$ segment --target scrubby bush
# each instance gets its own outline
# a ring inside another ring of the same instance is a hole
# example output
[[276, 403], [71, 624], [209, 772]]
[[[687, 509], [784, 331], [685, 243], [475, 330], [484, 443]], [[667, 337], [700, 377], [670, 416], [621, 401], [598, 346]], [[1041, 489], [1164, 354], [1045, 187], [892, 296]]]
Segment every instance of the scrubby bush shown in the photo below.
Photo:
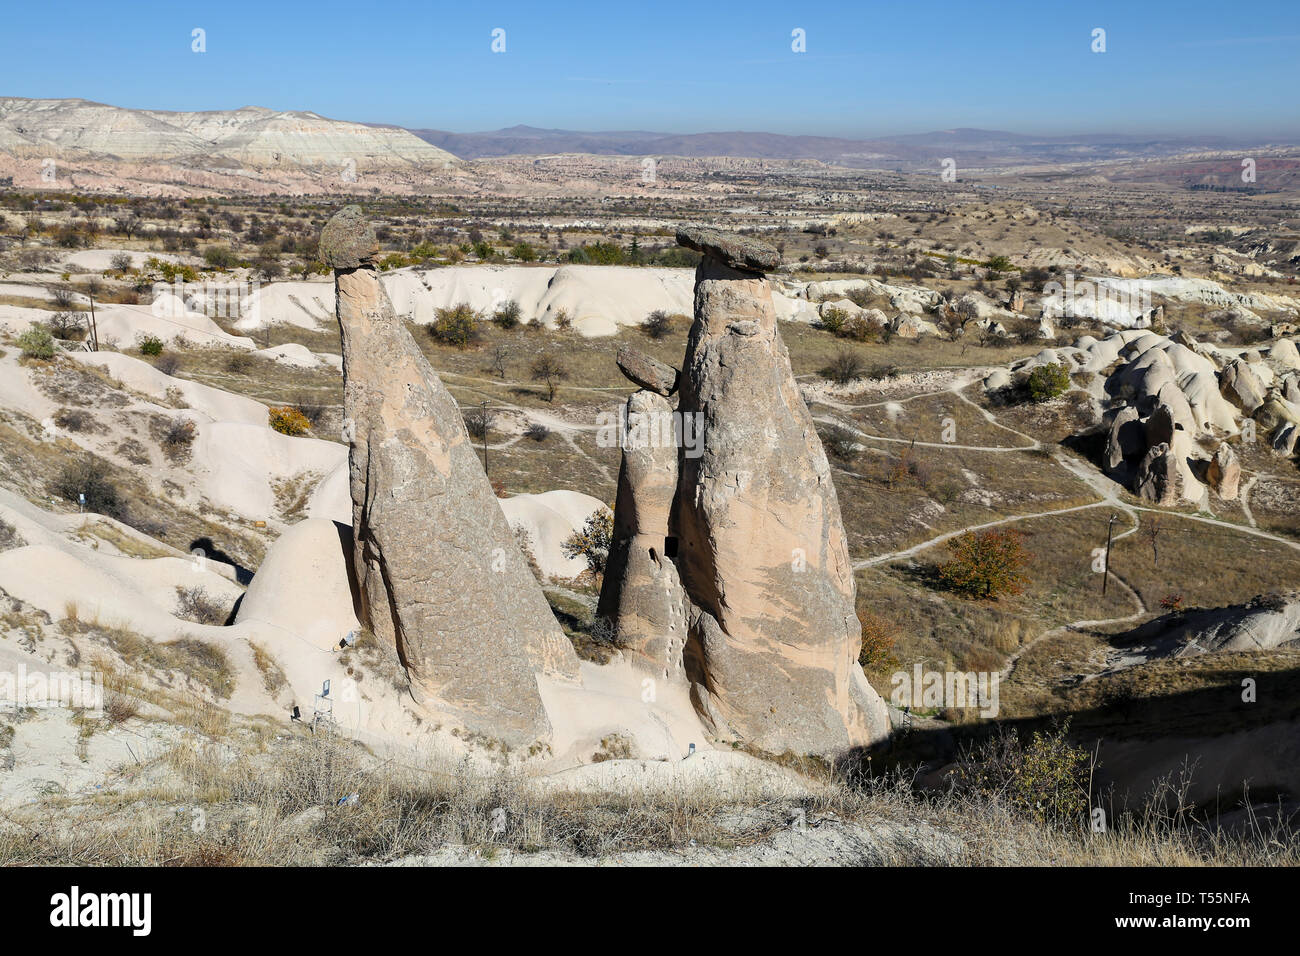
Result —
[[819, 324], [822, 329], [837, 336], [841, 334], [849, 317], [847, 311], [836, 307], [826, 308], [822, 313]]
[[198, 624], [218, 626], [223, 625], [229, 614], [223, 605], [211, 596], [203, 586], [186, 587], [177, 586], [176, 617]]
[[846, 349], [838, 352], [828, 365], [821, 370], [821, 375], [837, 384], [844, 385], [862, 377], [865, 371], [865, 365], [861, 357], [855, 352]]
[[429, 325], [429, 334], [439, 343], [465, 349], [478, 340], [480, 333], [478, 326], [478, 313], [466, 303], [461, 303], [451, 307], [436, 309], [434, 321]]
[[167, 375], [172, 376], [181, 368], [181, 362], [179, 357], [173, 354], [161, 354], [153, 363], [155, 368]]
[[642, 331], [651, 338], [657, 340], [667, 336], [672, 331], [672, 318], [663, 310], [655, 310], [650, 313], [641, 325]]
[[1030, 556], [1023, 548], [1023, 534], [1013, 530], [988, 529], [976, 532], [968, 531], [960, 535], [950, 547], [952, 558], [938, 568], [939, 577], [944, 584], [962, 596], [977, 599], [996, 599], [1002, 596], [1020, 594], [1028, 580], [1025, 572]]
[[85, 496], [84, 507], [86, 511], [102, 514], [125, 521], [125, 502], [120, 492], [110, 478], [107, 467], [98, 459], [88, 458], [68, 463], [53, 480], [49, 487], [51, 493], [77, 505], [80, 494]]
[[181, 461], [188, 457], [193, 442], [196, 436], [196, 427], [194, 421], [187, 418], [179, 418], [170, 421], [163, 430], [160, 442], [164, 452], [172, 461]]
[[162, 354], [164, 343], [160, 338], [151, 334], [144, 334], [137, 341], [137, 347], [142, 355], [153, 356], [157, 356]]
[[208, 267], [215, 270], [224, 271], [238, 265], [238, 258], [229, 247], [222, 245], [213, 245], [204, 250], [203, 257], [205, 262]]
[[64, 407], [58, 410], [54, 416], [54, 422], [59, 428], [72, 432], [80, 432], [92, 429], [94, 421], [90, 413], [82, 409]]
[[233, 374], [246, 374], [254, 368], [257, 360], [248, 351], [238, 350], [230, 353], [225, 360], [224, 366], [227, 371]]
[[496, 309], [492, 317], [493, 323], [503, 330], [515, 329], [520, 323], [522, 312], [521, 305], [515, 300], [511, 299], [505, 302]]
[[42, 326], [33, 326], [17, 337], [17, 342], [23, 358], [28, 359], [48, 360], [54, 356], [55, 352], [54, 338], [49, 330]]
[[1026, 383], [1026, 391], [1030, 400], [1037, 403], [1046, 402], [1063, 394], [1070, 386], [1070, 378], [1068, 370], [1063, 364], [1054, 363], [1037, 366], [1031, 373]]
[[546, 426], [538, 422], [534, 422], [529, 424], [524, 432], [525, 436], [539, 443], [544, 441], [550, 435], [550, 429]]
[[268, 411], [268, 424], [274, 430], [282, 434], [290, 436], [298, 436], [306, 434], [310, 427], [310, 423], [306, 416], [297, 408], [290, 406], [271, 407]]
[[1089, 810], [1091, 765], [1088, 752], [1071, 745], [1067, 737], [1069, 720], [1047, 732], [1035, 730], [1026, 745], [1014, 729], [1000, 728], [997, 735], [978, 746], [967, 748], [958, 761], [952, 776], [953, 785], [960, 791], [996, 801], [1016, 813], [1046, 825], [1064, 829], [1077, 829], [1083, 822]]

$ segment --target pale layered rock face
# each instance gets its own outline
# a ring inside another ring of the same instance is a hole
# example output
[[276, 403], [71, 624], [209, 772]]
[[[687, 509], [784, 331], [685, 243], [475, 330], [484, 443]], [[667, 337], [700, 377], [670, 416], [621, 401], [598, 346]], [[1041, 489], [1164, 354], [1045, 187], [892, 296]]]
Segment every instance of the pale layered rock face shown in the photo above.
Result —
[[[866, 681], [857, 662], [862, 632], [855, 613], [855, 587], [837, 497], [823, 448], [793, 377], [767, 283], [761, 275], [728, 267], [712, 254], [717, 245], [711, 236], [696, 276], [695, 315], [680, 383], [680, 412], [702, 416], [703, 455], [683, 458], [674, 520], [681, 577], [692, 606], [686, 666], [697, 708], [719, 735], [735, 735], [766, 750], [829, 753], [877, 740], [889, 731], [885, 705]], [[746, 262], [761, 258], [752, 254], [731, 259]]]
[[461, 722], [466, 728], [518, 745], [548, 737], [551, 729], [537, 687], [538, 674], [577, 679], [577, 659], [526, 564], [468, 438], [460, 411], [393, 311], [372, 264], [374, 241], [353, 206], [333, 219], [321, 237], [322, 256], [335, 268], [337, 314], [341, 328], [356, 567], [363, 619], [384, 646], [394, 648], [409, 676], [413, 696], [430, 710]]
[[623, 453], [615, 505], [614, 533], [597, 613], [615, 622], [619, 644], [631, 652], [632, 661], [665, 681], [684, 681], [683, 653], [686, 636], [685, 600], [669, 540], [669, 519], [678, 481], [678, 453], [672, 430], [672, 408], [662, 395], [642, 388], [627, 400]]

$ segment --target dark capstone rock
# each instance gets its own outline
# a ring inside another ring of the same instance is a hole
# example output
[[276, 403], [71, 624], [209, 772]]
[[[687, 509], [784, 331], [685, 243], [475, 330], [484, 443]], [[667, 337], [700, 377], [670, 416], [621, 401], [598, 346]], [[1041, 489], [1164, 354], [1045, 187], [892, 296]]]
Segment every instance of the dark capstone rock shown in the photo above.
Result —
[[679, 245], [695, 250], [712, 257], [737, 270], [755, 273], [764, 273], [777, 268], [781, 262], [780, 253], [771, 245], [753, 238], [703, 227], [690, 226], [679, 229], [676, 234], [676, 240]]
[[319, 257], [322, 262], [338, 270], [354, 269], [371, 262], [379, 250], [378, 242], [372, 226], [358, 205], [349, 205], [336, 214], [323, 228], [319, 242]]
[[671, 395], [676, 389], [679, 376], [679, 370], [629, 346], [623, 346], [617, 353], [616, 360], [620, 369], [627, 378], [638, 386], [665, 396]]

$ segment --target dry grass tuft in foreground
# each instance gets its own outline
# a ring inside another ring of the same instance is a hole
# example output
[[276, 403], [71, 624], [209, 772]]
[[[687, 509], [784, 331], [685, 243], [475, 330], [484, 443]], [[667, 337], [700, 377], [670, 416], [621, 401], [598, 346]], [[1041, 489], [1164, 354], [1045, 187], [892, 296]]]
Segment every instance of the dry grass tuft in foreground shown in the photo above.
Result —
[[586, 864], [632, 853], [646, 863], [840, 863], [848, 865], [1294, 865], [1300, 861], [1300, 836], [1290, 827], [1248, 815], [1243, 825], [1232, 829], [1195, 824], [1173, 809], [1179, 802], [1158, 800], [1106, 834], [1042, 823], [992, 792], [920, 796], [905, 776], [852, 782], [823, 771], [811, 797], [781, 801], [721, 797], [700, 791], [631, 796], [544, 793], [516, 775], [479, 776], [464, 767], [418, 767], [375, 757], [356, 744], [321, 734], [269, 741], [261, 753], [238, 754], [227, 741], [177, 745], [135, 777], [142, 785], [85, 799], [55, 798], [0, 817], [0, 865], [289, 865], [528, 859]]

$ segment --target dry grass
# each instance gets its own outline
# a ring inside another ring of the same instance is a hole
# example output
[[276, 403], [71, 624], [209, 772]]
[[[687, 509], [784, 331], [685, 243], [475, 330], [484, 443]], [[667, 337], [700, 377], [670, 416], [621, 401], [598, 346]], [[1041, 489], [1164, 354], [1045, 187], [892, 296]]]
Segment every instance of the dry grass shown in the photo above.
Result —
[[845, 837], [841, 863], [860, 865], [1293, 865], [1300, 861], [1300, 840], [1287, 826], [1252, 817], [1240, 832], [1207, 826], [1174, 800], [1152, 803], [1102, 834], [1038, 824], [994, 796], [923, 795], [903, 776], [856, 781], [834, 776], [814, 795], [797, 800], [756, 802], [693, 791], [651, 796], [543, 794], [512, 773], [477, 776], [463, 768], [418, 767], [373, 757], [358, 746], [325, 734], [270, 742], [261, 753], [234, 754], [225, 743], [183, 742], [153, 762], [158, 772], [138, 774], [144, 783], [87, 800], [50, 799], [42, 805], [15, 810], [0, 825], [0, 862], [9, 865], [328, 865], [382, 862], [433, 854], [492, 859], [500, 854], [555, 853], [554, 859], [598, 858], [638, 851], [672, 854], [648, 859], [670, 863], [689, 852], [762, 852], [765, 844], [789, 839], [792, 817], [807, 821], [808, 831], [825, 827]]

